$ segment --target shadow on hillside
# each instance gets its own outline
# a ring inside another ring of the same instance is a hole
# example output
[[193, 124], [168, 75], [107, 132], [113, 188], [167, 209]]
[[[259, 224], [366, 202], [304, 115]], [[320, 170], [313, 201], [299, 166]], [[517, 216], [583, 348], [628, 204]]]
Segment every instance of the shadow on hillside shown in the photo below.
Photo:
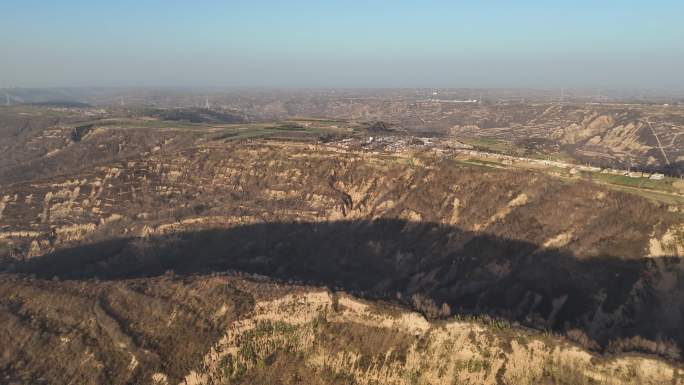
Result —
[[[564, 330], [579, 328], [601, 343], [618, 338], [638, 336], [650, 339], [671, 339], [684, 346], [683, 307], [667, 303], [643, 282], [655, 283], [653, 275], [654, 266], [651, 260], [628, 260], [612, 257], [578, 258], [564, 250], [542, 248], [535, 244], [465, 231], [452, 226], [396, 220], [377, 220], [312, 223], [266, 223], [153, 237], [146, 239], [118, 239], [61, 250], [14, 267], [14, 271], [48, 279], [121, 279], [162, 275], [170, 269], [179, 275], [204, 274], [233, 270], [345, 290], [368, 298], [401, 299], [408, 302], [413, 294], [421, 294], [433, 300], [438, 308], [445, 302], [452, 312], [495, 315], [533, 326]], [[680, 284], [675, 290], [684, 292]]]

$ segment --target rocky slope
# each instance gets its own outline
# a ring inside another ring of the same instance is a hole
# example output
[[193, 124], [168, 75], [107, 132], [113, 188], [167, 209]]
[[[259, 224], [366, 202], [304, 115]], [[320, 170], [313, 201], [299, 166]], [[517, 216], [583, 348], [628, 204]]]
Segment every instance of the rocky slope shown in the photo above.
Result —
[[399, 309], [368, 304], [345, 295], [337, 295], [322, 291], [288, 295], [267, 301], [258, 301], [248, 317], [232, 324], [221, 339], [207, 353], [200, 368], [184, 378], [189, 384], [242, 383], [297, 383], [305, 379], [306, 383], [407, 384], [514, 384], [521, 385], [546, 383], [569, 384], [599, 383], [604, 384], [642, 384], [681, 383], [680, 371], [656, 360], [627, 356], [607, 359], [596, 357], [552, 335], [537, 335], [495, 320], [454, 320], [432, 323], [425, 320], [422, 316]]
[[[138, 159], [44, 182], [13, 185], [3, 190], [2, 233], [8, 269], [23, 268], [11, 261], [43, 256], [32, 263], [49, 263], [51, 268], [35, 267], [41, 274], [75, 276], [145, 274], [146, 269], [201, 269], [236, 268], [386, 295], [423, 293], [458, 310], [489, 311], [560, 328], [580, 325], [605, 342], [627, 330], [680, 340], [682, 271], [681, 217], [677, 207], [657, 205], [631, 195], [609, 191], [588, 183], [563, 181], [528, 172], [479, 168], [429, 154], [386, 156], [350, 151], [343, 154], [324, 147], [289, 143], [217, 144], [210, 142], [176, 154], [161, 151]], [[188, 261], [156, 256], [180, 250], [201, 250], [202, 264], [184, 266]]]
[[[320, 143], [262, 140], [226, 141], [198, 132], [110, 127], [84, 134], [61, 151], [70, 159], [88, 153], [84, 168], [62, 163], [65, 168], [25, 181], [16, 178], [0, 187], [0, 254], [3, 272], [0, 314], [6, 327], [0, 345], [5, 346], [0, 367], [7, 381], [68, 383], [68, 378], [82, 378], [84, 383], [217, 382], [274, 382], [277, 373], [287, 372], [292, 384], [315, 375], [322, 383], [449, 383], [453, 380], [474, 383], [562, 383], [565, 376], [576, 376], [576, 382], [657, 383], [682, 381], [675, 365], [636, 356], [595, 356], [558, 338], [526, 332], [522, 326], [556, 331], [595, 351], [616, 355], [626, 351], [650, 353], [678, 362], [684, 342], [684, 246], [681, 207], [658, 204], [586, 182], [553, 178], [541, 173], [475, 166], [429, 151], [388, 154], [361, 150], [346, 150]], [[395, 309], [390, 317], [353, 298], [291, 285], [297, 283], [320, 286], [374, 300], [391, 301], [420, 312], [422, 316]], [[127, 155], [94, 161], [102, 144], [117, 141], [117, 133], [135, 138]], [[215, 276], [228, 271], [267, 276], [280, 284]], [[470, 322], [440, 321], [463, 315], [499, 317], [502, 321]], [[44, 365], [46, 354], [57, 351], [63, 358], [55, 365]], [[286, 295], [304, 292], [301, 303]], [[230, 360], [216, 350], [233, 352]], [[271, 312], [282, 305], [291, 311]]]
[[195, 368], [212, 344], [237, 317], [251, 309], [253, 297], [221, 279], [185, 280], [169, 277], [132, 281], [107, 282], [87, 281], [76, 282], [42, 281], [3, 275], [0, 285], [0, 320], [3, 326], [1, 330], [0, 382], [4, 384], [109, 384], [152, 383], [151, 377], [158, 371], [163, 371], [166, 377], [177, 381]]
[[597, 356], [556, 335], [530, 331], [500, 319], [463, 317], [430, 322], [421, 315], [390, 304], [363, 301], [345, 294], [307, 287], [276, 284], [260, 279], [248, 279], [224, 275], [189, 277], [167, 274], [156, 278], [109, 281], [46, 281], [3, 275], [0, 284], [0, 318], [4, 326], [0, 335], [3, 351], [0, 361], [0, 382], [11, 384], [31, 383], [36, 384], [241, 384], [267, 383], [272, 384], [519, 384], [684, 384], [681, 367], [652, 358], [635, 355]]

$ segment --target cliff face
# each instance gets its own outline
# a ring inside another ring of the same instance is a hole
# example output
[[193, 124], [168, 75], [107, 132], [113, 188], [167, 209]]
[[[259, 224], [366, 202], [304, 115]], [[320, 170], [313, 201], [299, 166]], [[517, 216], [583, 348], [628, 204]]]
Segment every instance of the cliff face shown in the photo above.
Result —
[[[477, 167], [429, 154], [382, 155], [359, 151], [344, 151], [314, 145], [277, 143], [257, 143], [215, 146], [203, 145], [177, 152], [160, 152], [84, 170], [72, 175], [11, 185], [2, 189], [1, 236], [6, 239], [21, 239], [10, 234], [23, 231], [34, 236], [43, 253], [74, 241], [109, 236], [162, 234], [167, 232], [246, 223], [301, 221], [369, 220], [388, 218], [455, 226], [464, 231], [485, 233], [493, 236], [564, 249], [581, 258], [596, 256], [618, 256], [632, 259], [648, 256], [652, 245], [668, 232], [677, 233], [680, 216], [667, 206], [653, 204], [635, 196], [610, 191], [589, 183], [554, 179], [535, 173]], [[677, 254], [676, 248], [665, 246], [669, 252]], [[15, 257], [22, 257], [20, 248]]]
[[3, 322], [1, 368], [4, 383], [65, 384], [220, 384], [224, 383], [315, 384], [504, 384], [683, 384], [681, 368], [654, 358], [635, 355], [597, 356], [556, 335], [529, 331], [506, 321], [482, 317], [462, 317], [430, 322], [421, 315], [384, 303], [363, 301], [348, 295], [307, 287], [269, 283], [263, 279], [247, 279], [221, 275], [190, 278], [168, 274], [155, 278], [119, 280], [58, 281], [36, 280], [3, 275], [0, 285], [0, 318]]
[[0, 286], [0, 310], [2, 355], [0, 359], [0, 382], [8, 384], [125, 384], [129, 383], [150, 384], [156, 371], [163, 371], [167, 378], [178, 380], [195, 368], [205, 353], [235, 319], [252, 309], [253, 297], [224, 279], [183, 280], [169, 276], [139, 280], [99, 282], [93, 281], [67, 282], [43, 280], [32, 280], [3, 274]]
[[[684, 230], [680, 207], [663, 205], [586, 182], [552, 178], [541, 173], [475, 166], [428, 151], [387, 154], [300, 142], [258, 141], [226, 142], [198, 134], [94, 128], [52, 155], [53, 159], [71, 160], [38, 177], [12, 179], [0, 189], [0, 255], [4, 271], [0, 312], [8, 331], [0, 336], [3, 353], [0, 369], [12, 380], [39, 382], [41, 378], [83, 377], [83, 383], [177, 382], [219, 383], [227, 378], [234, 382], [271, 382], [279, 372], [289, 373], [291, 382], [314, 376], [324, 383], [450, 383], [561, 383], [565, 376], [619, 383], [678, 383], [678, 372], [659, 361], [628, 356], [598, 358], [555, 337], [544, 337], [525, 330], [520, 325], [561, 332], [590, 348], [607, 352], [640, 351], [677, 359], [684, 342]], [[369, 299], [391, 301], [419, 311], [422, 315], [390, 307], [379, 310], [352, 297], [292, 285], [299, 283], [322, 286]], [[97, 158], [97, 151], [128, 137], [121, 156]], [[214, 276], [224, 272], [257, 274], [257, 281]], [[55, 366], [40, 365], [48, 351], [63, 355]], [[452, 317], [465, 314], [478, 316], [457, 322]], [[82, 167], [75, 167], [79, 154], [85, 154]], [[500, 316], [501, 324], [483, 316]], [[275, 278], [281, 285], [263, 282]]]
[[[411, 295], [420, 294], [455, 311], [495, 314], [532, 325], [564, 331], [579, 328], [606, 347], [611, 341], [639, 336], [655, 340], [662, 337], [674, 344], [684, 341], [681, 331], [683, 274], [681, 215], [671, 207], [655, 204], [636, 196], [610, 191], [589, 183], [558, 180], [536, 173], [475, 167], [429, 153], [386, 155], [299, 143], [260, 142], [232, 144], [205, 142], [179, 152], [159, 151], [73, 175], [9, 186], [3, 190], [2, 237], [8, 270], [68, 278], [151, 276], [169, 270], [196, 272], [238, 270], [337, 287], [380, 298], [400, 298], [409, 304]], [[439, 313], [421, 308], [432, 317]], [[15, 262], [29, 258], [29, 265]]]
[[434, 384], [536, 384], [543, 383], [582, 384], [595, 382], [607, 384], [643, 384], [680, 383], [677, 370], [657, 360], [629, 357], [600, 359], [551, 335], [543, 336], [512, 328], [507, 322], [491, 320], [458, 320], [434, 323], [427, 322], [422, 316], [397, 309], [372, 305], [344, 295], [335, 295], [322, 291], [286, 295], [276, 299], [257, 302], [250, 316], [232, 324], [224, 335], [204, 357], [202, 365], [184, 379], [191, 384], [234, 383], [297, 383], [304, 374], [310, 383], [405, 384], [429, 383]]

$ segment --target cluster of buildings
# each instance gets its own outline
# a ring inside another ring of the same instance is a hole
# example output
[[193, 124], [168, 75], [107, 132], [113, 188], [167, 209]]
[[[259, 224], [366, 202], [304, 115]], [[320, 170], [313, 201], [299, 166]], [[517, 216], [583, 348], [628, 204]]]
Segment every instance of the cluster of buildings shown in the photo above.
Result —
[[347, 138], [335, 143], [334, 146], [349, 149], [354, 147], [369, 150], [391, 152], [402, 152], [411, 149], [418, 149], [426, 147], [435, 148], [440, 147], [439, 139], [424, 137], [402, 136], [388, 135], [390, 136], [371, 136], [364, 139], [352, 138]]
[[618, 175], [633, 178], [647, 178], [653, 180], [663, 180], [666, 176], [661, 173], [652, 173], [637, 171], [623, 170], [607, 168], [603, 168], [587, 165], [581, 165], [549, 160], [545, 160], [490, 153], [472, 150], [462, 150], [459, 152], [465, 152], [469, 155], [476, 157], [483, 157], [492, 158], [505, 165], [511, 165], [517, 162], [523, 162], [551, 167], [567, 169], [571, 175], [575, 175], [581, 172], [588, 172]]
[[661, 180], [665, 178], [665, 175], [661, 173], [652, 173], [636, 171], [621, 170], [613, 169], [603, 169], [600, 173], [625, 176], [633, 178], [647, 178], [653, 180]]
[[661, 180], [665, 178], [665, 174], [597, 167], [588, 165], [581, 165], [559, 161], [529, 158], [475, 150], [469, 145], [450, 139], [404, 136], [388, 136], [371, 136], [364, 139], [354, 138], [346, 138], [334, 144], [347, 150], [354, 147], [374, 151], [401, 152], [412, 149], [417, 149], [429, 147], [442, 153], [488, 159], [504, 165], [511, 165], [522, 162], [547, 167], [555, 167], [565, 169], [573, 176], [582, 172], [588, 172], [618, 175], [633, 178], [647, 178], [653, 180]]

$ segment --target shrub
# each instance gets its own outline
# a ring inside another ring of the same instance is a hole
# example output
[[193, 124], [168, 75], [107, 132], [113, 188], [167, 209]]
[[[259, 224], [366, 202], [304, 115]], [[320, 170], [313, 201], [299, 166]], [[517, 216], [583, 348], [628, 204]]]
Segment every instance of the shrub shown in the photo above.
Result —
[[565, 334], [568, 339], [578, 344], [584, 348], [590, 350], [598, 350], [599, 346], [597, 342], [590, 338], [587, 333], [582, 330], [578, 329], [569, 329]]
[[613, 353], [631, 352], [634, 351], [652, 354], [656, 354], [669, 359], [676, 360], [681, 359], [681, 351], [674, 341], [667, 339], [650, 340], [639, 336], [635, 336], [628, 338], [623, 338], [610, 341], [607, 347], [607, 351]]
[[450, 307], [447, 303], [443, 303], [441, 307], [438, 307], [434, 300], [421, 294], [414, 294], [411, 298], [412, 304], [416, 310], [424, 314], [428, 318], [432, 318], [447, 317], [451, 315], [451, 311]]

